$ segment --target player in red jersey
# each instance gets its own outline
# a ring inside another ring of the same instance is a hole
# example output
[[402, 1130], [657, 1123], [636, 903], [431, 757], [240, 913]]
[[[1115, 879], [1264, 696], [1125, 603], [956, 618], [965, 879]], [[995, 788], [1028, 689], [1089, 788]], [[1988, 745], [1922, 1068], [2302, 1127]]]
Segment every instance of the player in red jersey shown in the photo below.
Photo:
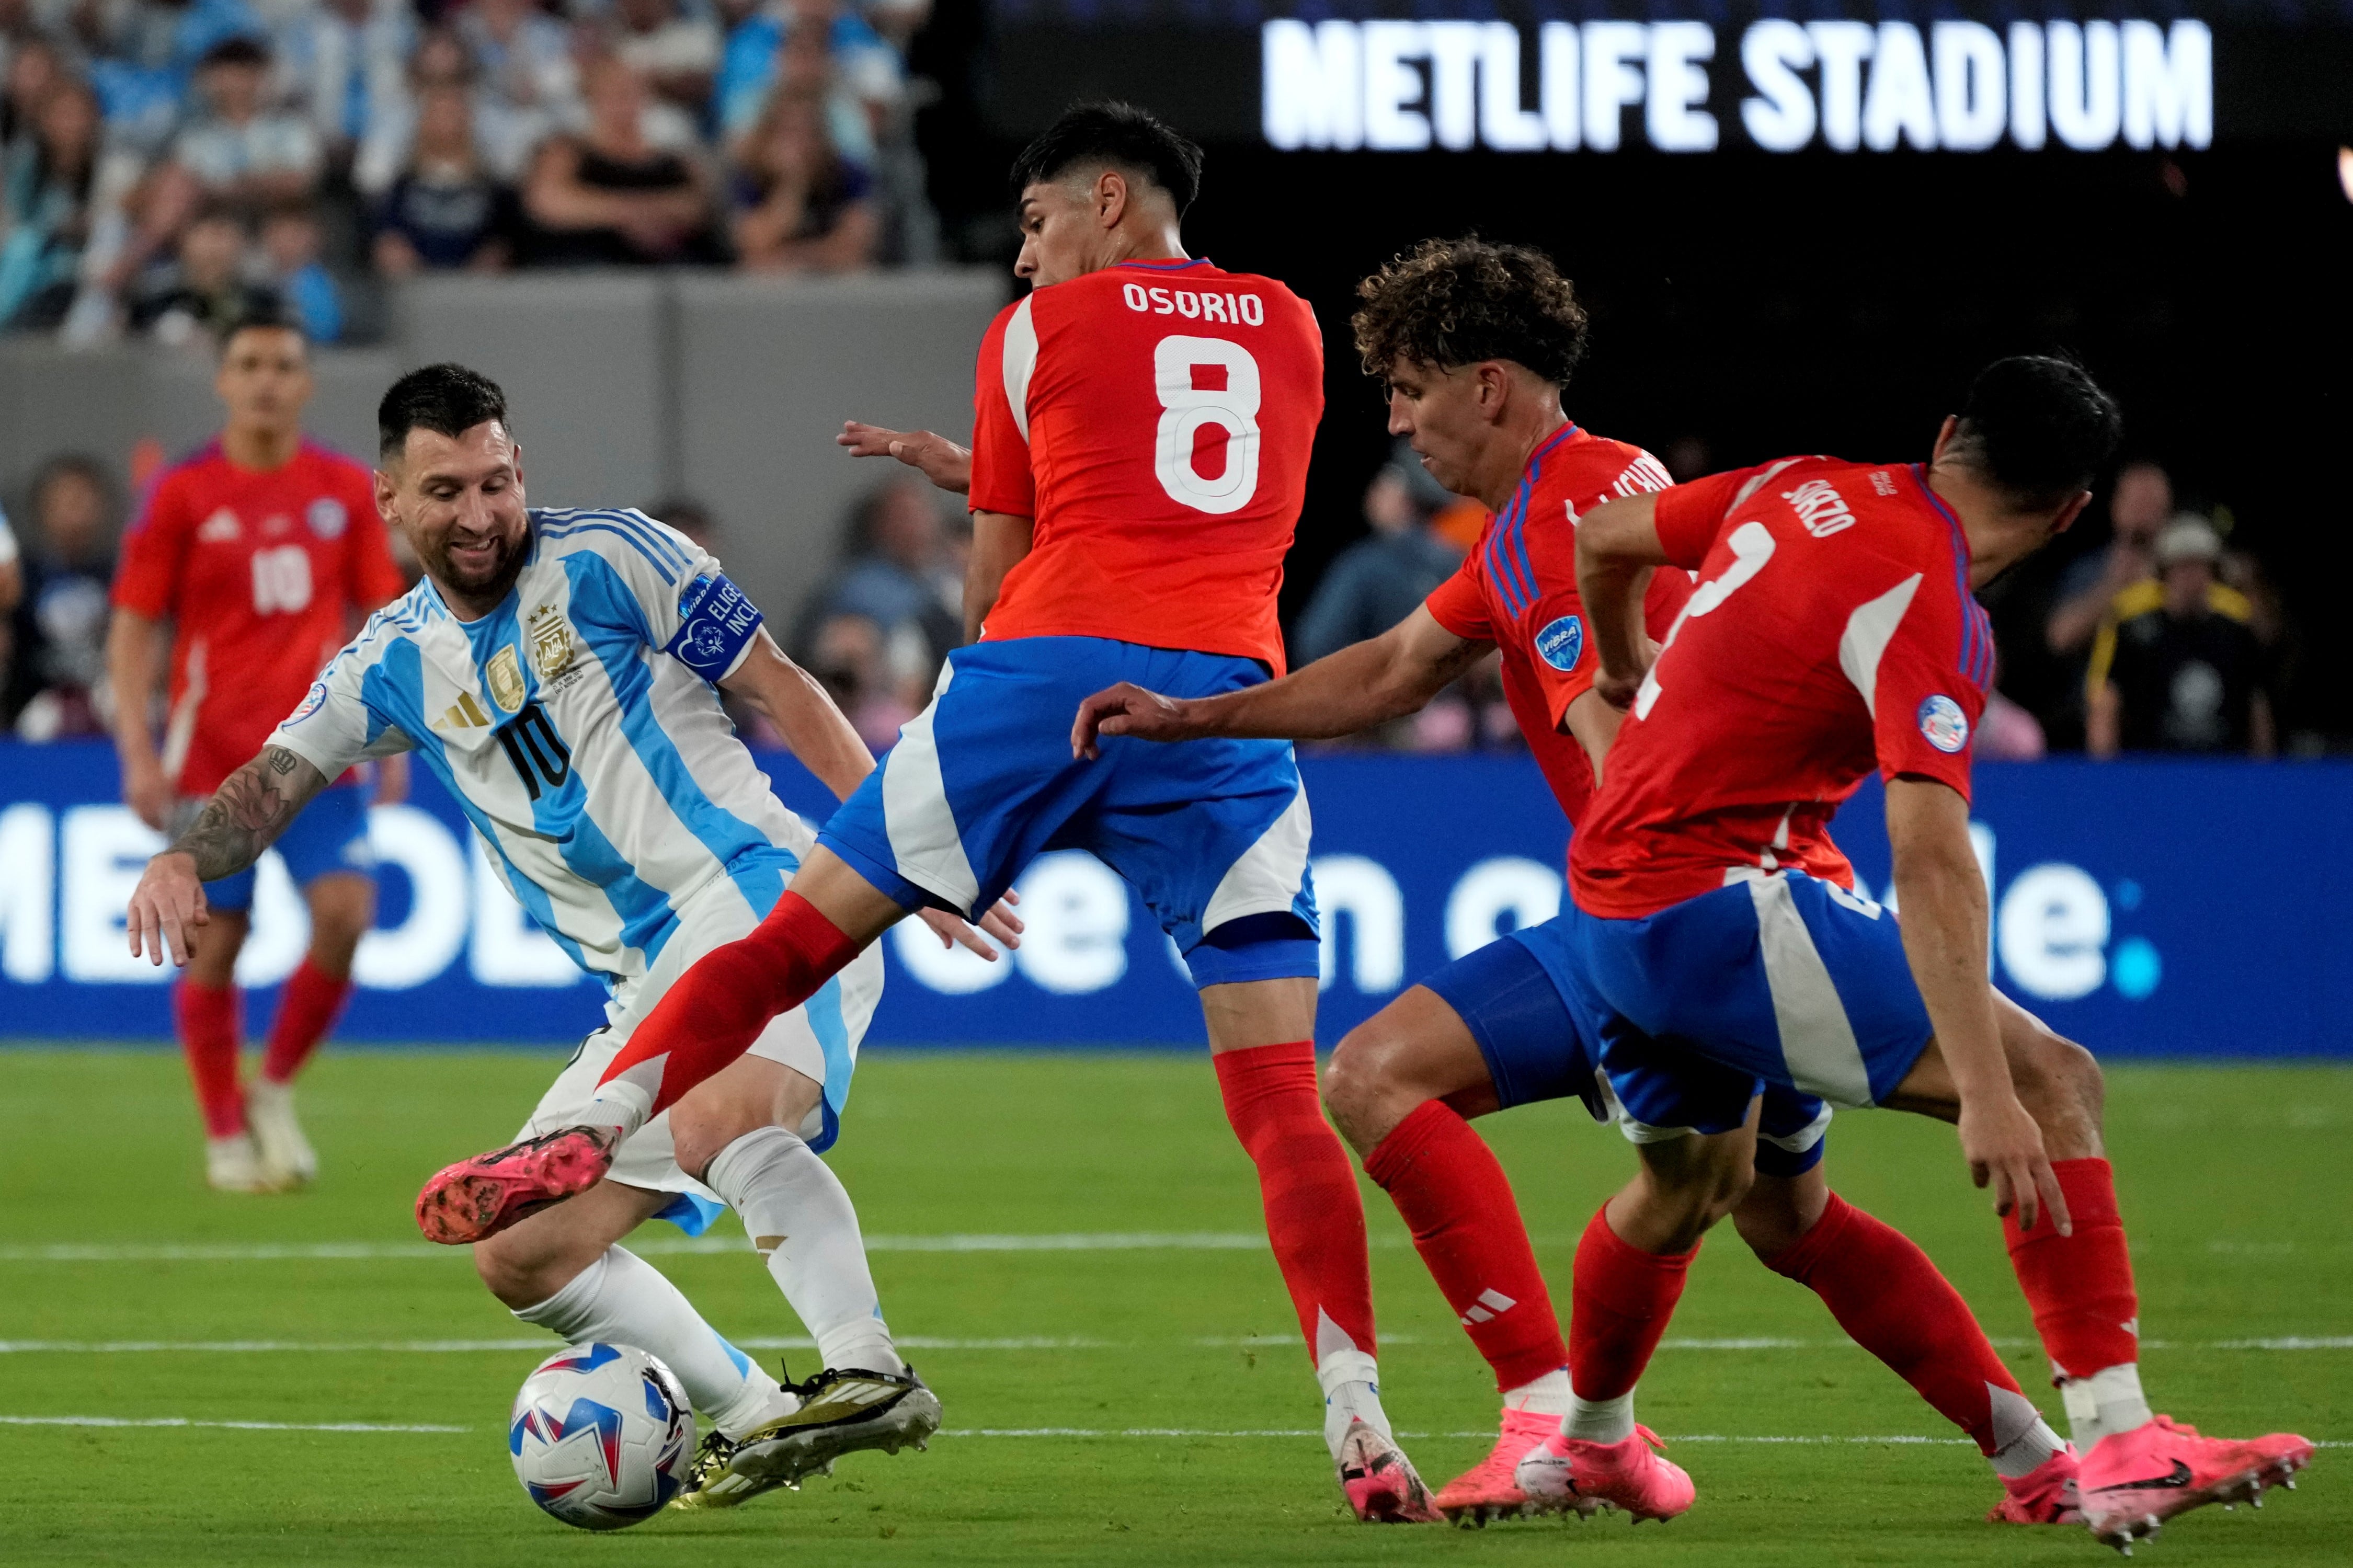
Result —
[[[375, 505], [369, 469], [303, 437], [301, 416], [313, 388], [302, 332], [287, 317], [257, 311], [226, 333], [215, 388], [228, 411], [220, 437], [157, 478], [124, 540], [107, 655], [125, 803], [158, 830], [201, 805], [295, 706], [362, 617], [404, 588]], [[253, 872], [208, 886], [209, 923], [174, 991], [174, 1017], [207, 1132], [207, 1180], [221, 1190], [266, 1193], [311, 1181], [317, 1160], [293, 1113], [290, 1085], [345, 1004], [354, 949], [373, 921], [375, 884], [364, 821], [370, 786], [354, 773], [318, 797], [276, 845], [311, 910], [311, 949], [284, 986], [259, 1077], [239, 1087], [240, 1008], [233, 971], [248, 929]], [[168, 650], [170, 705], [159, 749], [152, 709]], [[404, 762], [384, 763], [379, 799], [396, 796], [405, 779]]]
[[932, 905], [978, 916], [1043, 849], [1087, 848], [1132, 881], [1185, 957], [1200, 995], [1226, 1112], [1258, 1170], [1270, 1237], [1324, 1393], [1326, 1438], [1352, 1509], [1369, 1521], [1436, 1518], [1381, 1409], [1362, 1205], [1345, 1151], [1320, 1114], [1312, 1041], [1319, 960], [1306, 800], [1287, 743], [1236, 741], [1180, 749], [1114, 743], [1099, 763], [1074, 759], [1063, 738], [1081, 699], [1123, 679], [1198, 696], [1261, 683], [1284, 663], [1275, 604], [1323, 404], [1321, 339], [1311, 310], [1278, 280], [1224, 270], [1184, 252], [1178, 223], [1198, 184], [1199, 150], [1146, 113], [1120, 104], [1069, 111], [1016, 162], [1024, 242], [1018, 270], [1034, 289], [997, 318], [981, 345], [968, 482], [976, 538], [965, 607], [973, 644], [952, 654], [932, 704], [825, 828], [817, 849], [759, 931], [702, 959], [648, 1017], [610, 1067], [579, 1128], [449, 1168], [429, 1184], [419, 1209], [436, 1237], [472, 1239], [596, 1178], [600, 1152], [739, 1053], [774, 1014], [796, 1005], [910, 910]]
[[[2076, 1433], [2082, 1512], [2097, 1538], [2126, 1549], [2171, 1515], [2209, 1501], [2251, 1498], [2310, 1460], [2312, 1445], [2289, 1434], [2241, 1442], [2206, 1438], [2150, 1411], [2137, 1377], [2137, 1300], [2101, 1130], [2102, 1075], [2091, 1056], [2000, 994], [1989, 980], [1987, 889], [1968, 837], [1969, 743], [1993, 671], [1990, 628], [1972, 593], [2072, 523], [2119, 437], [2116, 406], [2077, 365], [2017, 357], [1985, 370], [1923, 465], [1794, 458], [1606, 505], [1579, 528], [1577, 577], [1603, 666], [1595, 690], [1629, 710], [1603, 783], [1571, 847], [1571, 910], [1556, 939], [1535, 949], [1593, 1038], [1628, 1120], [1645, 1133], [1642, 1173], [1596, 1215], [1577, 1257], [1569, 1364], [1576, 1398], [1564, 1432], [1518, 1467], [1531, 1494], [1567, 1495], [1602, 1456], [1634, 1437], [1631, 1389], [1670, 1319], [1693, 1248], [1746, 1186], [1757, 1139], [1749, 1105], [1758, 1090], [1797, 1090], [1841, 1106], [1890, 1105], [1956, 1121], [1964, 1157], [2005, 1218], [2009, 1249]], [[1886, 819], [1903, 919], [1862, 895], [1827, 828], [1831, 814], [1874, 767], [1886, 781]], [[1641, 584], [1668, 565], [1698, 572], [1699, 584], [1661, 651], [1645, 634]]]
[[[1620, 716], [1590, 689], [1599, 668], [1574, 576], [1577, 518], [1612, 499], [1665, 488], [1665, 470], [1641, 449], [1597, 437], [1567, 422], [1560, 395], [1583, 346], [1586, 321], [1569, 285], [1538, 252], [1461, 240], [1429, 242], [1364, 283], [1355, 330], [1366, 369], [1388, 385], [1391, 433], [1407, 436], [1440, 483], [1487, 503], [1491, 521], [1460, 573], [1396, 628], [1267, 685], [1185, 702], [1124, 688], [1100, 694], [1080, 710], [1073, 742], [1085, 747], [1100, 731], [1176, 742], [1207, 735], [1339, 736], [1414, 711], [1488, 648], [1501, 647], [1505, 694], [1571, 826], [1582, 817]], [[1642, 1488], [1641, 1454], [1628, 1454], [1630, 1486], [1534, 1500], [1516, 1482], [1517, 1461], [1555, 1435], [1570, 1408], [1569, 1357], [1504, 1172], [1464, 1118], [1573, 1095], [1607, 1121], [1594, 1054], [1530, 946], [1532, 936], [1493, 942], [1431, 974], [1343, 1039], [1326, 1076], [1326, 1103], [1373, 1177], [1390, 1194], [1449, 1303], [1493, 1369], [1504, 1401], [1499, 1439], [1489, 1458], [1439, 1492], [1437, 1506], [1463, 1522], [1617, 1501], [1640, 1518], [1671, 1511]], [[1734, 1218], [1767, 1266], [1815, 1289], [1845, 1329], [1973, 1437], [2004, 1479], [1997, 1520], [2059, 1523], [2070, 1519], [2074, 1463], [2003, 1366], [1957, 1293], [1911, 1240], [1831, 1193], [1820, 1168], [1826, 1116], [1818, 1099], [1775, 1089], [1761, 1108], [1756, 1180]], [[1689, 574], [1668, 568], [1652, 574], [1642, 611], [1651, 637], [1663, 638], [1692, 593]]]

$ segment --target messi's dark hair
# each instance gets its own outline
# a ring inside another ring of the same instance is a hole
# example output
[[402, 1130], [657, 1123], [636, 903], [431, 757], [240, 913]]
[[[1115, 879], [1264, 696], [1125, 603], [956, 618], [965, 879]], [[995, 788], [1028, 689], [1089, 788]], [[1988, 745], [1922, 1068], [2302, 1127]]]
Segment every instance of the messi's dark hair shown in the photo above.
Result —
[[1426, 240], [1358, 284], [1361, 304], [1351, 322], [1366, 374], [1384, 377], [1398, 359], [1449, 369], [1494, 359], [1511, 361], [1556, 386], [1567, 384], [1585, 350], [1588, 319], [1571, 285], [1545, 253], [1526, 247], [1494, 244], [1474, 237]]
[[380, 401], [377, 416], [380, 455], [387, 458], [402, 453], [410, 430], [421, 427], [453, 438], [477, 425], [492, 419], [511, 427], [504, 394], [493, 381], [469, 368], [450, 362], [421, 367], [400, 377]]
[[1016, 197], [1031, 184], [1051, 183], [1076, 165], [1099, 163], [1145, 175], [1171, 196], [1180, 217], [1189, 207], [1199, 191], [1203, 154], [1198, 145], [1143, 108], [1127, 102], [1085, 102], [1071, 107], [1023, 150], [1012, 165], [1009, 184]]
[[1978, 374], [1960, 415], [1954, 456], [1972, 466], [2021, 505], [2037, 510], [2059, 505], [2090, 486], [2116, 451], [2122, 437], [2122, 417], [2116, 403], [2081, 365], [2064, 358], [2017, 355], [1992, 363]]

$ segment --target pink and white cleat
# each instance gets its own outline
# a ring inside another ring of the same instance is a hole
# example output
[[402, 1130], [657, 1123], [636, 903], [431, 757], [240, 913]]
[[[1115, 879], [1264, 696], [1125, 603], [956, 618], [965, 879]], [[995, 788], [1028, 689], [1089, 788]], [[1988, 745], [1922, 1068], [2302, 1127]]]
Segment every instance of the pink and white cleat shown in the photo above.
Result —
[[1342, 1439], [1336, 1462], [1339, 1483], [1359, 1521], [1394, 1523], [1436, 1522], [1443, 1517], [1433, 1507], [1424, 1483], [1398, 1445], [1360, 1419], [1353, 1419]]
[[2072, 1444], [2024, 1477], [2001, 1479], [2005, 1497], [1987, 1516], [1989, 1522], [2039, 1525], [2080, 1524], [2084, 1521], [2078, 1491], [2079, 1460]]
[[2270, 1484], [2295, 1489], [2295, 1472], [2311, 1462], [2315, 1445], [2300, 1436], [2278, 1433], [2246, 1441], [2205, 1438], [2193, 1428], [2160, 1415], [2137, 1428], [2102, 1438], [2083, 1458], [2078, 1483], [2085, 1521], [2095, 1538], [2129, 1556], [2134, 1542], [2153, 1537], [2166, 1520], [2205, 1504], [2246, 1501], [2259, 1508], [2263, 1489]]
[[422, 1235], [435, 1243], [456, 1246], [480, 1241], [510, 1226], [532, 1214], [594, 1187], [610, 1167], [617, 1142], [612, 1130], [569, 1128], [515, 1143], [453, 1164], [434, 1174], [420, 1192], [415, 1213]]
[[1521, 1489], [1533, 1500], [1545, 1504], [1617, 1508], [1628, 1513], [1636, 1524], [1647, 1519], [1663, 1521], [1687, 1510], [1695, 1500], [1695, 1489], [1687, 1473], [1658, 1452], [1664, 1445], [1648, 1427], [1638, 1426], [1631, 1436], [1613, 1444], [1570, 1438], [1558, 1432], [1518, 1461], [1514, 1477]]
[[1542, 1500], [1530, 1497], [1519, 1485], [1514, 1475], [1519, 1460], [1558, 1433], [1559, 1416], [1507, 1409], [1502, 1413], [1501, 1436], [1484, 1460], [1444, 1486], [1434, 1501], [1438, 1510], [1457, 1525], [1483, 1527], [1492, 1521], [1557, 1512], [1575, 1512], [1588, 1518], [1599, 1505], [1577, 1495]]

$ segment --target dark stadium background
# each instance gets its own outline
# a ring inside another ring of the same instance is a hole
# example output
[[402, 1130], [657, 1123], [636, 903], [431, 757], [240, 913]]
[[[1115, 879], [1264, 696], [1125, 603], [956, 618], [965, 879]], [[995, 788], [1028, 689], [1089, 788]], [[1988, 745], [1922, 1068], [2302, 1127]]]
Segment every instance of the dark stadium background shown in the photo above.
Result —
[[[2294, 626], [2280, 691], [2280, 735], [2319, 732], [2336, 751], [2353, 741], [2353, 620], [2342, 605], [2353, 565], [2344, 464], [2353, 346], [2353, 205], [2337, 181], [2337, 136], [2306, 133], [2228, 141], [2204, 152], [1767, 154], [1738, 148], [1692, 157], [1628, 148], [1609, 156], [1284, 153], [1251, 140], [1209, 138], [1203, 195], [1186, 223], [1192, 253], [1282, 278], [1313, 301], [1326, 333], [1328, 403], [1283, 605], [1294, 616], [1329, 559], [1364, 531], [1358, 499], [1388, 448], [1377, 390], [1358, 372], [1345, 328], [1356, 279], [1422, 237], [1469, 232], [1544, 247], [1570, 271], [1593, 313], [1591, 349], [1567, 401], [1572, 418], [1651, 447], [1700, 436], [1719, 468], [1814, 450], [1878, 458], [1920, 458], [1978, 366], [2006, 353], [2065, 352], [2084, 359], [2125, 404], [2129, 458], [2157, 458], [2173, 475], [2181, 504], [2228, 509], [2233, 543], [2256, 552], [2284, 595]], [[1024, 125], [1062, 106], [1020, 89], [1042, 67], [1001, 47], [987, 6], [941, 6], [910, 63], [942, 89], [918, 122], [934, 205], [963, 258], [1009, 262], [1016, 247], [1003, 177]], [[2051, 588], [2070, 558], [2105, 541], [2105, 496], [2071, 536], [1988, 593], [2001, 643], [2003, 689], [2038, 713], [2075, 668], [2045, 655], [2040, 631]], [[1255, 33], [1240, 28], [1185, 37], [1254, 69]], [[1173, 115], [1202, 88], [1196, 71], [1145, 102]], [[2264, 82], [2220, 77], [2217, 97], [2261, 103]], [[1085, 68], [1059, 57], [1067, 100], [1088, 94]], [[2293, 69], [2296, 49], [2271, 47], [2263, 70]], [[2332, 29], [2318, 36], [2315, 61], [2342, 55]]]

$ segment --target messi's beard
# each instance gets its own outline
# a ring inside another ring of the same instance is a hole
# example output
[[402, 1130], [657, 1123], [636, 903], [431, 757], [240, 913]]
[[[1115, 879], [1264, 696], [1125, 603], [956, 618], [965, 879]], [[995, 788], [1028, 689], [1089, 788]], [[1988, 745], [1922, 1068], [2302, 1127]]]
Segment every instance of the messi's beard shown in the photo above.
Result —
[[527, 531], [516, 538], [493, 540], [498, 553], [488, 570], [474, 574], [460, 569], [451, 558], [446, 536], [432, 552], [431, 574], [447, 593], [472, 607], [488, 610], [503, 600], [518, 578], [528, 552], [529, 538]]

